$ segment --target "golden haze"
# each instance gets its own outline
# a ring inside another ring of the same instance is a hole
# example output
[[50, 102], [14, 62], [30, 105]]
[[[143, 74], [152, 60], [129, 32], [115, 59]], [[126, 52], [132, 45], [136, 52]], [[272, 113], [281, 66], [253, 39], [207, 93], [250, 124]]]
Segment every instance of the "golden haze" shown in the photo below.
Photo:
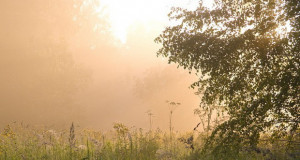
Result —
[[83, 1], [79, 0], [73, 1], [33, 0], [21, 1], [1, 0], [0, 5], [0, 97], [0, 124], [1, 128], [5, 125], [14, 121], [42, 125], [67, 126], [73, 121], [83, 127], [91, 127], [99, 129], [110, 129], [113, 122], [122, 122], [127, 125], [148, 129], [149, 125], [146, 111], [151, 110], [155, 115], [152, 126], [164, 129], [168, 129], [168, 107], [165, 101], [170, 100], [179, 102], [183, 104], [174, 111], [174, 124], [175, 130], [191, 130], [199, 119], [193, 115], [193, 111], [199, 104], [199, 98], [193, 94], [194, 90], [188, 89], [189, 85], [196, 80], [196, 77], [181, 69], [177, 69], [177, 65], [169, 65], [162, 57], [157, 58], [155, 53], [159, 47], [152, 41], [162, 31], [164, 24], [154, 18], [151, 23], [135, 21], [128, 25], [126, 32], [126, 43], [120, 42], [120, 38], [115, 36], [106, 7], [96, 1]]

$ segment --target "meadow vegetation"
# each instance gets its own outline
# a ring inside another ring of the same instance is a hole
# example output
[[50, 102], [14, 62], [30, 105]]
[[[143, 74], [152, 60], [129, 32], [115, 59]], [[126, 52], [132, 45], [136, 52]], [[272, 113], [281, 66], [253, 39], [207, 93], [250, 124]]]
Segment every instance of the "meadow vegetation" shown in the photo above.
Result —
[[[97, 160], [148, 160], [220, 160], [300, 160], [300, 53], [300, 0], [216, 0], [213, 8], [207, 8], [201, 0], [198, 7], [193, 11], [183, 8], [173, 8], [169, 14], [170, 20], [176, 22], [166, 28], [154, 41], [162, 46], [156, 54], [168, 59], [168, 63], [173, 63], [197, 76], [198, 80], [190, 86], [202, 100], [198, 108], [193, 112], [200, 117], [200, 122], [195, 128], [185, 133], [175, 132], [172, 125], [174, 121], [172, 116], [175, 108], [182, 103], [167, 101], [170, 110], [169, 117], [169, 131], [164, 131], [159, 129], [153, 130], [151, 120], [152, 112], [147, 112], [150, 120], [150, 130], [127, 126], [121, 123], [115, 123], [110, 131], [105, 132], [94, 130], [84, 129], [73, 123], [64, 129], [55, 129], [51, 127], [39, 127], [17, 122], [9, 124], [5, 128], [0, 130], [0, 160], [53, 160]], [[10, 107], [21, 112], [29, 109], [22, 104], [29, 104], [36, 107], [30, 110], [38, 109], [46, 113], [45, 108], [55, 106], [53, 116], [65, 119], [65, 113], [75, 106], [69, 93], [75, 93], [83, 80], [78, 81], [76, 66], [71, 60], [71, 56], [63, 56], [68, 51], [64, 48], [60, 56], [56, 56], [61, 46], [54, 43], [50, 48], [57, 48], [44, 53], [44, 49], [49, 47], [47, 42], [34, 44], [34, 53], [40, 49], [45, 57], [33, 58], [26, 58], [26, 63], [11, 67], [8, 73], [23, 73], [23, 67], [30, 71], [40, 68], [33, 74], [20, 74], [26, 77], [38, 77], [33, 80], [21, 77], [9, 76], [3, 83], [5, 96], [1, 99], [4, 103], [0, 105]], [[14, 65], [18, 63], [15, 57], [24, 57], [23, 48], [14, 55], [2, 61]], [[71, 30], [76, 30], [70, 18], [71, 13], [66, 16], [71, 25], [63, 25], [57, 28], [67, 28]], [[112, 56], [107, 56], [108, 62], [113, 62], [111, 67], [102, 67], [105, 71], [123, 63], [117, 63], [108, 59]], [[82, 7], [76, 7], [81, 13], [75, 19], [85, 19]], [[60, 13], [57, 7], [49, 8], [49, 13]], [[18, 43], [10, 42], [14, 44], [27, 44], [28, 37]], [[40, 117], [53, 123], [59, 119]], [[24, 80], [24, 89], [14, 89], [22, 85], [19, 80]], [[163, 85], [154, 85], [161, 87], [170, 83], [169, 79], [165, 79]], [[57, 21], [39, 26], [44, 29]], [[41, 38], [35, 41], [43, 40], [48, 37], [40, 36], [40, 32], [36, 32]], [[79, 37], [84, 40], [85, 29]], [[123, 89], [118, 83], [110, 83], [117, 87]], [[16, 31], [16, 39], [21, 39], [20, 34]], [[30, 17], [45, 14], [29, 14]], [[54, 58], [48, 58], [48, 54], [54, 54]], [[60, 64], [61, 59], [69, 59]], [[39, 61], [34, 65], [30, 65], [34, 61]], [[35, 81], [39, 85], [32, 87]], [[43, 97], [37, 101], [34, 97]], [[35, 13], [43, 13], [38, 9]], [[122, 94], [121, 99], [127, 99]], [[36, 19], [32, 19], [31, 21], [36, 23]], [[56, 109], [65, 109], [64, 112]], [[84, 6], [87, 1], [82, 1]], [[123, 84], [128, 84], [126, 79]], [[64, 30], [56, 34], [64, 33]], [[113, 104], [109, 107], [119, 105]]]
[[[31, 159], [29, 160], [40, 159], [92, 159], [111, 159], [115, 160], [138, 159], [156, 159], [160, 160], [175, 159], [181, 160], [184, 159], [215, 159], [211, 152], [207, 148], [203, 148], [207, 137], [206, 132], [200, 132], [195, 129], [193, 132], [180, 133], [178, 132], [170, 134], [159, 129], [152, 131], [146, 131], [140, 128], [130, 128], [121, 123], [115, 123], [111, 131], [104, 132], [86, 129], [82, 129], [77, 126], [72, 124], [70, 128], [62, 130], [55, 130], [45, 127], [36, 127], [19, 123], [13, 123], [5, 127], [0, 134], [0, 159], [6, 160]], [[264, 134], [264, 141], [260, 141], [258, 148], [254, 149], [241, 147], [239, 153], [224, 153], [220, 159], [295, 159], [299, 158], [299, 138], [291, 140], [287, 139], [274, 141]]]

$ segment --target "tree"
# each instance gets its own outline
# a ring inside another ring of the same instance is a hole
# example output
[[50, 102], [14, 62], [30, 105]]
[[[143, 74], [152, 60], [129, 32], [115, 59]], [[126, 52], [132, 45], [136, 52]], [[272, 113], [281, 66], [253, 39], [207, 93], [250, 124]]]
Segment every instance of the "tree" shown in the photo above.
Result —
[[182, 8], [173, 8], [169, 15], [171, 20], [175, 20], [179, 24], [167, 27], [155, 41], [163, 45], [157, 54], [169, 58], [169, 63], [176, 63], [199, 76], [199, 80], [190, 86], [198, 88], [203, 95], [201, 104], [203, 108], [215, 104], [224, 106], [224, 112], [229, 115], [229, 119], [215, 128], [206, 144], [206, 148], [211, 147], [212, 152], [219, 153], [234, 151], [238, 152], [241, 145], [252, 147], [256, 147], [261, 133], [267, 132], [278, 138], [286, 136], [295, 136], [294, 132], [299, 128], [300, 98], [300, 70], [299, 55], [300, 1], [284, 0], [234, 0], [230, 1], [224, 0], [216, 0], [213, 9], [206, 8], [200, 1], [197, 10], [190, 11]]

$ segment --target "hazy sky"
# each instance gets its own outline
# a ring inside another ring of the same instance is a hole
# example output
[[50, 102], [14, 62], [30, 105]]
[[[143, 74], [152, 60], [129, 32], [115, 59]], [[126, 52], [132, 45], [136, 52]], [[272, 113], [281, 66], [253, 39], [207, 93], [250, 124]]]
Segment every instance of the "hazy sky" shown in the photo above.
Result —
[[[193, 115], [193, 110], [198, 107], [200, 100], [188, 86], [198, 78], [182, 69], [178, 69], [176, 65], [169, 65], [166, 59], [156, 56], [156, 52], [160, 46], [154, 43], [154, 39], [161, 33], [165, 26], [169, 24], [167, 14], [171, 6], [182, 6], [193, 9], [198, 1], [186, 0], [78, 0], [71, 1], [67, 0], [58, 1], [50, 0], [29, 0], [25, 1], [19, 0], [1, 0], [0, 5], [0, 106], [0, 126], [16, 121], [33, 124], [60, 125], [67, 125], [73, 121], [83, 127], [91, 127], [97, 129], [111, 129], [114, 122], [121, 122], [129, 126], [134, 126], [149, 129], [149, 119], [146, 113], [150, 109], [155, 115], [153, 122], [153, 128], [168, 129], [168, 106], [166, 100], [174, 101], [182, 103], [175, 111], [173, 117], [175, 130], [190, 130], [198, 123], [198, 117]], [[205, 4], [210, 5], [209, 0]]]
[[[169, 23], [167, 15], [169, 12], [171, 7], [183, 7], [189, 9], [196, 9], [198, 2], [198, 0], [98, 0], [107, 7], [107, 12], [109, 15], [109, 19], [112, 26], [111, 30], [112, 29], [114, 36], [118, 38], [122, 43], [126, 43], [127, 35], [129, 29], [137, 23], [141, 23], [147, 31], [156, 26], [152, 26], [152, 23], [159, 23], [163, 26]], [[204, 6], [211, 7], [213, 1], [209, 0], [204, 0]], [[97, 8], [96, 7], [96, 11], [101, 11], [101, 7]]]

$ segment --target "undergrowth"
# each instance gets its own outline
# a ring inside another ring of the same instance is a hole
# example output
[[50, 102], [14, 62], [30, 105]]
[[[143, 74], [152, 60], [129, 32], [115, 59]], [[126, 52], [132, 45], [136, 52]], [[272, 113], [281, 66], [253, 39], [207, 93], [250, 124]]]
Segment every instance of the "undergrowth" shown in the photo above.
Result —
[[[7, 125], [4, 129], [0, 131], [0, 159], [3, 160], [48, 160], [62, 160], [66, 159], [71, 160], [146, 160], [181, 160], [216, 159], [214, 155], [201, 152], [207, 134], [188, 132], [183, 134], [179, 133], [175, 133], [171, 135], [158, 129], [154, 131], [145, 131], [142, 129], [132, 128], [130, 129], [126, 126], [120, 123], [116, 123], [111, 131], [103, 132], [76, 127], [72, 124], [70, 128], [63, 130], [56, 130], [43, 127], [33, 127], [22, 124], [15, 124]], [[220, 159], [230, 159], [229, 157], [236, 159], [297, 159], [300, 155], [289, 156], [279, 148], [284, 148], [281, 143], [268, 144], [262, 141], [261, 146], [269, 148], [259, 151], [243, 149], [236, 155], [223, 154]], [[295, 154], [300, 153], [296, 146], [295, 150]]]

